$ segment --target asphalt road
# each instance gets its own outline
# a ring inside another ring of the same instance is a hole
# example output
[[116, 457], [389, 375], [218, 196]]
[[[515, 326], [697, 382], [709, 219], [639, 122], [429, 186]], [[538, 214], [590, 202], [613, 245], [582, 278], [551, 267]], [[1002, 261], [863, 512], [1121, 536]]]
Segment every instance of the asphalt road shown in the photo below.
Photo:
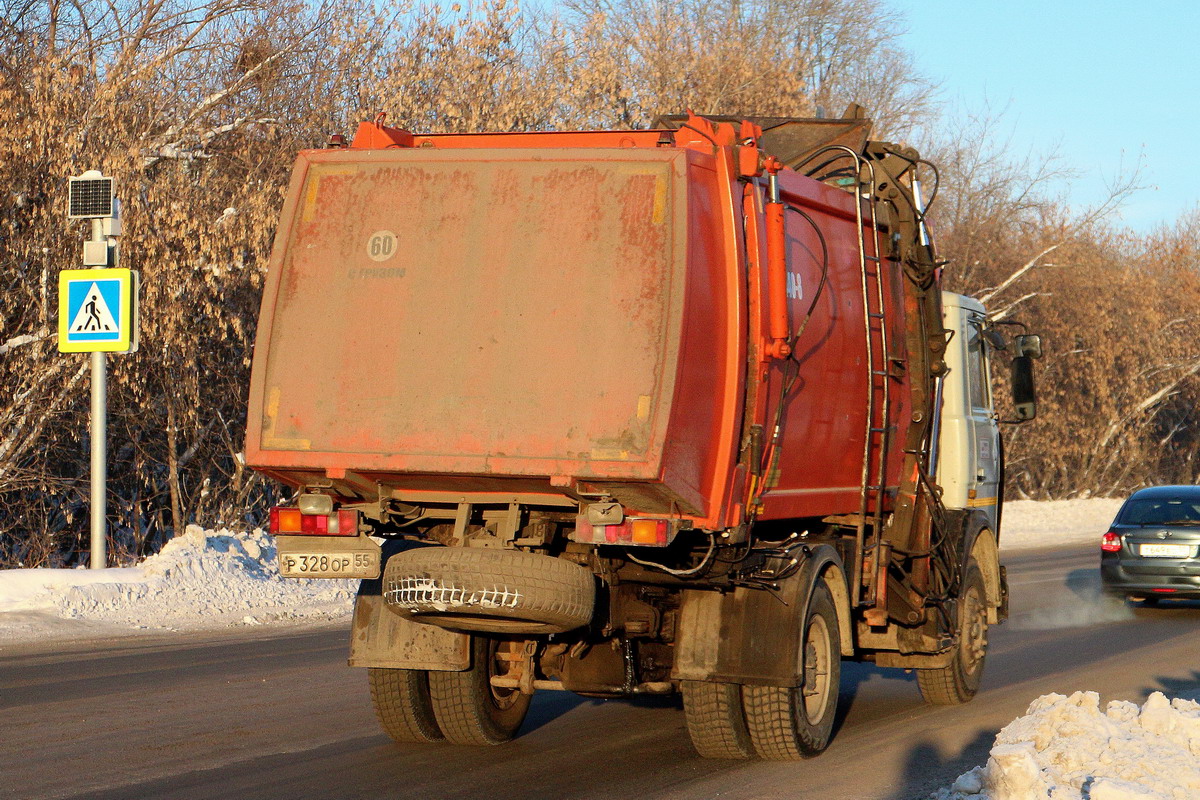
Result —
[[347, 632], [341, 629], [250, 637], [153, 638], [0, 648], [0, 798], [447, 798], [792, 798], [908, 800], [928, 793], [984, 760], [995, 732], [1041, 694], [1090, 689], [1109, 699], [1141, 700], [1154, 689], [1193, 696], [1200, 691], [1200, 603], [1165, 604], [1156, 610], [1130, 607], [1098, 598], [1097, 552], [1091, 547], [1008, 556], [1014, 616], [993, 633], [984, 687], [972, 704], [948, 709], [924, 706], [911, 675], [849, 663], [843, 668], [841, 720], [835, 741], [823, 757], [799, 763], [705, 761], [694, 755], [688, 740], [677, 700], [595, 701], [547, 691], [537, 695], [522, 735], [510, 744], [486, 750], [438, 745], [397, 747], [379, 732], [370, 707], [364, 672], [345, 667]]

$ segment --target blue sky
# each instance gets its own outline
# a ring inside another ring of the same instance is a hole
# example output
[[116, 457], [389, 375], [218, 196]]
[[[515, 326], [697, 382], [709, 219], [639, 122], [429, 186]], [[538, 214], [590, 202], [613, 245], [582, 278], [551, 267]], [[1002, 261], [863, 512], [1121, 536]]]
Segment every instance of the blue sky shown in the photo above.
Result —
[[1148, 186], [1125, 203], [1118, 221], [1142, 233], [1173, 222], [1200, 202], [1200, 177], [1193, 165], [1200, 119], [1200, 0], [1142, 0], [1138, 2], [1041, 0], [884, 0], [885, 5], [903, 13], [909, 33], [902, 39], [921, 72], [941, 86], [947, 112], [1001, 110], [1014, 152], [1046, 153], [1057, 148], [1082, 175], [1070, 184], [1069, 201], [1080, 207], [1101, 201], [1106, 185], [1125, 167], [1142, 163], [1142, 182]]

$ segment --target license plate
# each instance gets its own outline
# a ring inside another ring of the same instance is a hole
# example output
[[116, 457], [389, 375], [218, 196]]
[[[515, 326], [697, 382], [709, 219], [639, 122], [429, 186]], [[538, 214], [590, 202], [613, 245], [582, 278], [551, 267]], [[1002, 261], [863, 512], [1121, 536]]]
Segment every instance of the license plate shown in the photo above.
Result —
[[380, 552], [354, 551], [339, 553], [316, 553], [288, 552], [279, 554], [279, 571], [282, 576], [289, 577], [322, 578], [377, 578], [380, 573]]
[[1188, 545], [1168, 544], [1140, 544], [1139, 554], [1144, 557], [1188, 558], [1191, 555], [1192, 547]]

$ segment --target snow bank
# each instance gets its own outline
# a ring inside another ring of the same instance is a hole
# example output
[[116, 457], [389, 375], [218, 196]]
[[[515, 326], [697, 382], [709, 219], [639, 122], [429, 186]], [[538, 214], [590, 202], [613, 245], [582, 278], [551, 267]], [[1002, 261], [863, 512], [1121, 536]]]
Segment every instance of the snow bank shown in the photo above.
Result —
[[259, 529], [251, 533], [206, 530], [190, 525], [185, 535], [168, 542], [161, 552], [134, 568], [88, 569], [37, 569], [0, 571], [0, 638], [28, 638], [66, 629], [77, 632], [123, 629], [196, 630], [285, 622], [325, 621], [349, 616], [358, 581], [282, 579], [278, 574], [275, 547], [270, 537]]
[[1055, 501], [1013, 501], [1004, 503], [1000, 542], [1002, 550], [1032, 549], [1070, 544], [1095, 544], [1098, 549], [1100, 538], [1108, 529], [1124, 499], [1089, 498]]
[[1101, 711], [1097, 692], [1077, 692], [1068, 697], [1058, 694], [1043, 695], [1031, 704], [1026, 714], [1003, 728], [997, 736], [986, 765], [960, 775], [951, 788], [938, 791], [930, 800], [1117, 800], [1191, 800], [1200, 796], [1200, 703], [1184, 698], [1169, 699], [1160, 692], [1153, 692], [1141, 707], [1132, 702], [1112, 701]]

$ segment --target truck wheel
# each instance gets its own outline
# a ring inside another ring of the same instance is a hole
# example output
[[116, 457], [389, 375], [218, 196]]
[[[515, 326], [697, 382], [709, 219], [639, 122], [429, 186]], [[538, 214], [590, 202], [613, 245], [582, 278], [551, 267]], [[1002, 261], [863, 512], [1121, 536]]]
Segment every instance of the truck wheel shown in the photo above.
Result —
[[524, 720], [530, 704], [531, 696], [522, 694], [518, 690], [493, 687], [490, 682], [491, 676], [502, 674], [499, 640], [474, 635], [472, 643], [472, 667], [464, 672], [430, 671], [429, 680], [433, 710], [439, 727], [449, 742], [462, 745], [497, 745], [511, 740]]
[[754, 747], [760, 757], [775, 760], [792, 760], [818, 755], [828, 746], [832, 733], [840, 686], [840, 639], [836, 613], [829, 589], [822, 580], [815, 587], [803, 627], [804, 677], [800, 687], [744, 686], [743, 693], [747, 725]]
[[752, 757], [754, 752], [746, 722], [741, 694], [742, 687], [738, 684], [697, 681], [684, 681], [681, 688], [688, 732], [696, 750], [703, 758], [746, 759]]
[[424, 547], [400, 552], [387, 561], [382, 590], [386, 601], [411, 619], [457, 630], [516, 633], [563, 633], [586, 624], [592, 619], [596, 580], [587, 568], [564, 559], [516, 550], [454, 547]]
[[371, 699], [377, 716], [384, 730], [393, 740], [403, 743], [419, 743], [440, 741], [445, 738], [438, 726], [433, 710], [427, 672], [423, 670], [380, 668], [368, 668], [368, 675]]
[[966, 703], [977, 693], [982, 677], [987, 645], [987, 610], [985, 588], [982, 574], [975, 560], [971, 559], [968, 565], [958, 616], [960, 634], [951, 663], [945, 667], [917, 670], [918, 685], [925, 702], [935, 705], [954, 705]]

